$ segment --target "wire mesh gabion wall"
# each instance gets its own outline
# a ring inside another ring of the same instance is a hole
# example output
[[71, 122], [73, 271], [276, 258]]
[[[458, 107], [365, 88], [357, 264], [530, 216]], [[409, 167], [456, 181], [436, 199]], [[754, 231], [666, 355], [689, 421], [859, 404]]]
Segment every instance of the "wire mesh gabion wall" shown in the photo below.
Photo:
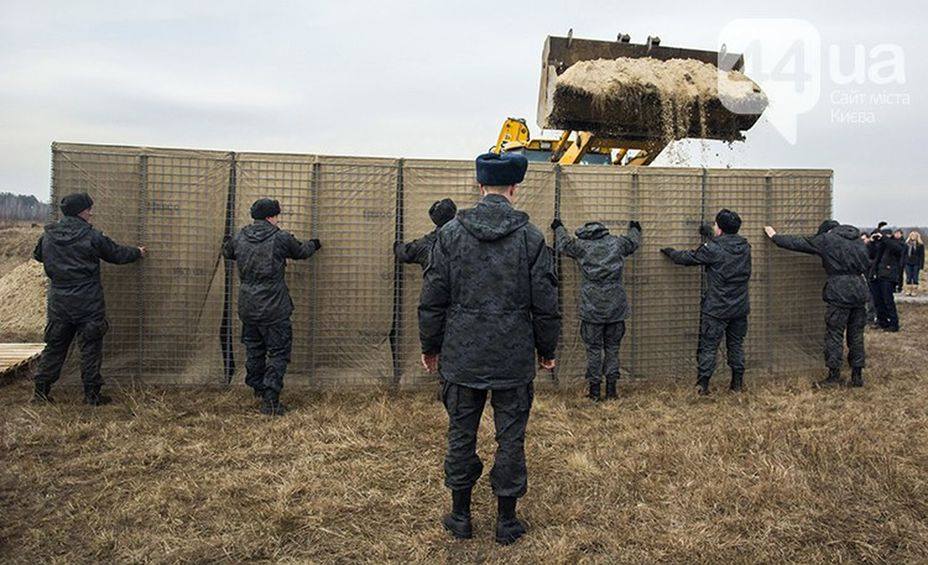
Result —
[[[417, 239], [434, 229], [426, 211], [435, 200], [452, 197], [462, 210], [479, 200], [471, 161], [408, 160], [53, 144], [52, 199], [82, 190], [95, 197], [95, 225], [120, 243], [149, 247], [149, 258], [130, 266], [103, 266], [110, 332], [106, 339], [105, 377], [117, 380], [173, 384], [242, 382], [245, 359], [236, 307], [237, 275], [234, 263], [220, 258], [222, 238], [251, 222], [248, 208], [260, 196], [281, 200], [282, 226], [300, 239], [320, 238], [324, 248], [307, 261], [291, 261], [285, 277], [293, 300], [293, 355], [286, 382], [292, 385], [335, 386], [356, 384], [418, 387], [435, 381], [419, 367], [417, 308], [422, 276], [419, 265], [400, 265], [392, 255], [392, 241]], [[831, 171], [812, 170], [715, 170], [672, 168], [561, 167], [533, 162], [515, 200], [553, 244], [549, 223], [557, 213], [571, 232], [587, 221], [601, 221], [615, 234], [625, 233], [629, 219], [643, 223], [641, 247], [628, 259], [624, 278], [632, 311], [620, 356], [624, 377], [693, 378], [702, 280], [701, 269], [675, 266], [657, 252], [661, 247], [694, 248], [702, 242], [697, 227], [723, 206], [737, 210], [745, 221], [741, 232], [753, 244], [752, 312], [747, 347], [749, 372], [758, 375], [818, 368], [823, 330], [820, 290], [824, 277], [817, 259], [776, 249], [763, 234], [763, 225], [772, 224], [785, 233], [811, 234], [831, 212]], [[582, 379], [585, 359], [577, 315], [579, 272], [573, 259], [558, 257], [563, 328], [556, 381]], [[72, 356], [63, 378], [77, 383], [76, 354]]]

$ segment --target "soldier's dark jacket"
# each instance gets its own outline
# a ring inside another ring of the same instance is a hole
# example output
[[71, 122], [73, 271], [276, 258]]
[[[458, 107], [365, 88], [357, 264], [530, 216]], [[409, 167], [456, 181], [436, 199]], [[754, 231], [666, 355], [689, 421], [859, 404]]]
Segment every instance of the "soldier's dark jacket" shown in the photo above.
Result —
[[706, 242], [694, 251], [684, 250], [672, 250], [669, 256], [675, 263], [683, 265], [704, 265], [707, 282], [702, 301], [702, 313], [719, 319], [726, 320], [747, 316], [750, 310], [748, 284], [751, 274], [751, 246], [745, 238], [736, 234], [723, 234]]
[[553, 359], [560, 330], [560, 318], [552, 256], [539, 229], [531, 224], [526, 213], [513, 209], [504, 195], [488, 194], [473, 208], [462, 212], [440, 230], [432, 252], [431, 262], [425, 273], [419, 308], [420, 339], [423, 353], [440, 355], [440, 375], [451, 383], [479, 389], [505, 389], [527, 384], [534, 378], [536, 363], [535, 352], [545, 358]]
[[440, 228], [435, 228], [433, 231], [420, 238], [408, 243], [396, 242], [394, 246], [394, 253], [399, 260], [404, 263], [416, 263], [420, 265], [423, 270], [427, 267], [432, 247], [437, 237], [438, 232]]
[[848, 225], [840, 225], [824, 233], [809, 237], [781, 235], [777, 234], [772, 239], [777, 246], [790, 250], [819, 256], [828, 277], [823, 290], [823, 301], [833, 305], [848, 308], [864, 306], [869, 298], [869, 289], [865, 276], [871, 266], [867, 246], [860, 239], [860, 232], [856, 227]]
[[119, 245], [81, 218], [74, 216], [65, 216], [58, 222], [46, 225], [33, 253], [35, 259], [44, 264], [44, 270], [51, 282], [47, 295], [48, 320], [62, 320], [74, 323], [79, 323], [103, 317], [105, 313], [104, 295], [100, 277], [100, 260], [116, 264], [127, 264], [140, 259], [140, 250], [136, 247]]
[[589, 222], [576, 230], [576, 239], [570, 237], [566, 229], [562, 225], [555, 230], [557, 250], [569, 257], [576, 259], [579, 265], [582, 277], [579, 316], [584, 321], [602, 324], [624, 321], [630, 315], [626, 292], [622, 282], [622, 275], [626, 258], [636, 250], [640, 242], [640, 231], [636, 228], [630, 228], [626, 236], [612, 236], [605, 226], [598, 222]]
[[905, 241], [892, 238], [891, 235], [883, 235], [882, 239], [873, 240], [871, 244], [874, 254], [874, 260], [872, 276], [874, 278], [889, 280], [894, 282], [899, 280], [902, 272], [902, 268], [901, 263], [904, 255], [905, 245]]
[[284, 277], [287, 259], [306, 259], [316, 251], [316, 247], [311, 241], [301, 242], [291, 234], [264, 220], [255, 220], [253, 224], [243, 228], [223, 245], [223, 256], [236, 261], [240, 277], [238, 308], [240, 319], [247, 324], [269, 325], [288, 319], [292, 313], [293, 305]]

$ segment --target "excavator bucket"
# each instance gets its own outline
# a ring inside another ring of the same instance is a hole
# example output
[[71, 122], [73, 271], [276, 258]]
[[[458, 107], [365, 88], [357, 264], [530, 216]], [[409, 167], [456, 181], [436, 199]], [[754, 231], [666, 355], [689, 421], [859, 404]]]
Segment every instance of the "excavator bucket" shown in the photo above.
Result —
[[538, 105], [538, 123], [542, 128], [591, 132], [599, 136], [642, 142], [665, 142], [686, 137], [731, 140], [743, 139], [742, 133], [754, 125], [767, 105], [767, 98], [756, 84], [741, 73], [744, 61], [740, 54], [676, 48], [659, 46], [659, 39], [651, 38], [643, 45], [628, 43], [628, 36], [620, 37], [620, 41], [605, 41], [549, 36], [545, 42]]

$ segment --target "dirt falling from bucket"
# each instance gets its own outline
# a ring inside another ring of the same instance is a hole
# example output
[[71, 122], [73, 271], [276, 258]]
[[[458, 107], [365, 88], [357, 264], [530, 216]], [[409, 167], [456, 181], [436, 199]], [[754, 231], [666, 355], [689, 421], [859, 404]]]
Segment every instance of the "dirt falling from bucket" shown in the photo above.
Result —
[[766, 105], [766, 97], [755, 83], [738, 71], [721, 71], [713, 65], [692, 59], [672, 59], [665, 61], [649, 58], [620, 58], [582, 61], [571, 66], [556, 79], [558, 87], [570, 89], [591, 95], [596, 109], [604, 115], [611, 113], [622, 116], [639, 115], [656, 101], [659, 106], [660, 135], [663, 141], [668, 142], [691, 136], [694, 125], [699, 137], [707, 137], [709, 124], [708, 105], [717, 100], [727, 108], [749, 109]]

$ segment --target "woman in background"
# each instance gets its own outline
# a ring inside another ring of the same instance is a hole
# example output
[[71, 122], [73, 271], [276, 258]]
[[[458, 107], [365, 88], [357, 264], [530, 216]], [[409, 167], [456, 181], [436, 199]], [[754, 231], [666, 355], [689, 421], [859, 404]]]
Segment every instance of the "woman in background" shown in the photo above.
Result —
[[924, 261], [925, 257], [924, 248], [920, 232], [915, 229], [909, 232], [904, 253], [904, 263], [906, 279], [906, 287], [905, 292], [907, 296], [914, 296], [917, 294], [919, 282], [919, 273], [924, 267]]

